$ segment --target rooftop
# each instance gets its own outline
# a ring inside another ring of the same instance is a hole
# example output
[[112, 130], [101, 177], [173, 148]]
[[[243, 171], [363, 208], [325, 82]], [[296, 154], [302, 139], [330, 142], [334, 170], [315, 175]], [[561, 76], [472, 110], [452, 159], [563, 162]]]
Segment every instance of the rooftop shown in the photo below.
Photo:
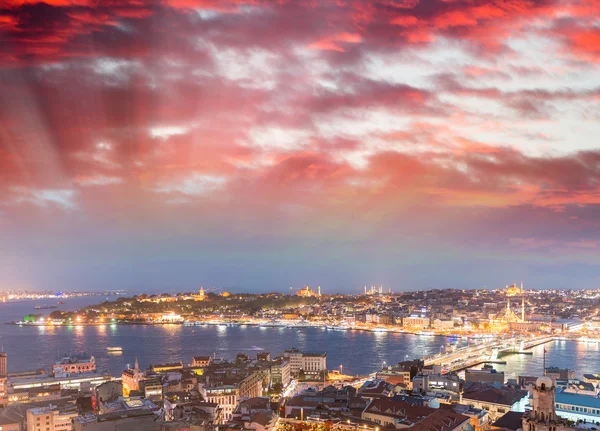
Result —
[[82, 424], [87, 424], [97, 422], [103, 422], [135, 417], [154, 416], [154, 414], [150, 409], [142, 409], [123, 411], [114, 412], [102, 415], [88, 414], [76, 417], [72, 420]]
[[469, 417], [460, 414], [453, 410], [445, 409], [437, 409], [427, 417], [413, 426], [411, 427], [411, 431], [448, 431], [456, 429], [462, 424], [469, 421]]
[[515, 431], [522, 428], [522, 420], [523, 412], [519, 412], [509, 411], [492, 424], [493, 427], [496, 427]]
[[596, 408], [600, 408], [600, 398], [598, 398], [593, 396], [577, 394], [573, 393], [557, 392], [555, 398], [556, 403], [568, 404], [573, 405], [579, 406]]
[[77, 354], [66, 356], [55, 362], [56, 365], [67, 364], [71, 364], [84, 363], [93, 362], [95, 361], [94, 357], [86, 353], [81, 353]]
[[382, 395], [390, 391], [392, 385], [384, 380], [378, 380], [371, 380], [364, 383], [359, 390], [360, 395]]
[[414, 423], [419, 421], [433, 413], [437, 409], [418, 405], [411, 404], [405, 401], [395, 401], [390, 398], [379, 398], [372, 401], [365, 410], [365, 413], [377, 414], [405, 420]]
[[463, 395], [463, 399], [466, 399], [510, 406], [520, 401], [524, 398], [528, 397], [528, 393], [529, 392], [507, 387], [497, 388], [492, 386], [472, 385]]

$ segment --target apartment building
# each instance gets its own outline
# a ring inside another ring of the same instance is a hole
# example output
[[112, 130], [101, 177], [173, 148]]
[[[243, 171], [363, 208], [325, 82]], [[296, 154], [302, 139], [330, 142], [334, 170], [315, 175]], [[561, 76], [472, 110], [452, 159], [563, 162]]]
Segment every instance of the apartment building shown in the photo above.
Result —
[[27, 411], [27, 431], [71, 431], [73, 428], [72, 423], [72, 419], [78, 416], [77, 406], [73, 405], [60, 408], [54, 405], [50, 405], [46, 407], [40, 407], [29, 409]]

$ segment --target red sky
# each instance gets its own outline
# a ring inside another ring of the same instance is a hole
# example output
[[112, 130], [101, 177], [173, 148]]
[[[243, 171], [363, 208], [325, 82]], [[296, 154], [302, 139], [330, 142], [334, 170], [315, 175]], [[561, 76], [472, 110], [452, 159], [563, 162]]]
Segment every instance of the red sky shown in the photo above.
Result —
[[363, 284], [383, 284], [393, 289], [498, 287], [522, 279], [532, 288], [599, 287], [600, 228], [600, 4], [597, 0], [560, 2], [511, 0], [249, 1], [174, 0], [161, 2], [9, 1], [0, 10], [0, 287], [172, 289], [214, 285], [244, 290], [286, 290], [288, 285], [319, 284], [331, 291], [361, 291]]

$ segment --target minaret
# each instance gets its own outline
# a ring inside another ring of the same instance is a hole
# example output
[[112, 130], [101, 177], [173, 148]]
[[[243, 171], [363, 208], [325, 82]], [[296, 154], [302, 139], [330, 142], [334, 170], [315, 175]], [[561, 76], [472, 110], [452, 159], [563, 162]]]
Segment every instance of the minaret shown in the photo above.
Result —
[[321, 288], [319, 284], [318, 286], [318, 295], [320, 298], [321, 294]]
[[525, 322], [525, 308], [524, 297], [523, 282], [521, 282], [521, 289], [522, 301], [521, 314], [521, 318], [522, 322]]
[[290, 296], [294, 295], [293, 294], [293, 288], [291, 284], [290, 286]]
[[365, 284], [364, 289], [364, 293], [366, 296], [367, 292], [367, 288]]
[[136, 373], [139, 372], [139, 363], [137, 355], [136, 357], [134, 366], [134, 370]]

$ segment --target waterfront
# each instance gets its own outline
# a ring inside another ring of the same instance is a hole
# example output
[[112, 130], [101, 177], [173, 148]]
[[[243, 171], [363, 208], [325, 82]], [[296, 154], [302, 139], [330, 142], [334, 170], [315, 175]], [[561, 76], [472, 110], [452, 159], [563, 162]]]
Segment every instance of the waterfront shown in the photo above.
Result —
[[[99, 370], [106, 370], [115, 376], [138, 356], [142, 366], [180, 360], [187, 364], [195, 354], [216, 354], [227, 359], [233, 359], [238, 351], [253, 355], [262, 349], [278, 355], [290, 346], [309, 351], [328, 351], [328, 369], [335, 369], [342, 365], [345, 374], [368, 374], [380, 368], [384, 363], [393, 364], [402, 360], [426, 356], [439, 352], [440, 347], [457, 341], [441, 336], [422, 336], [410, 334], [329, 330], [317, 328], [269, 328], [250, 326], [222, 326], [210, 325], [190, 327], [181, 325], [112, 325], [57, 327], [23, 327], [1, 324], [0, 329], [0, 341], [11, 358], [9, 365], [11, 371], [21, 371], [48, 367], [59, 354], [86, 350], [96, 357]], [[599, 344], [557, 340], [545, 345], [547, 352], [547, 365], [573, 368], [579, 373], [600, 371], [600, 348]], [[543, 345], [533, 349], [534, 356], [513, 355], [506, 357], [507, 365], [496, 365], [497, 370], [505, 371], [507, 378], [523, 375], [539, 375], [542, 369]], [[0, 318], [2, 322], [19, 319], [25, 314], [36, 312], [33, 305], [49, 305], [52, 301], [25, 301], [0, 304]], [[64, 310], [74, 311], [83, 306], [99, 301], [103, 298], [73, 298], [60, 307]], [[109, 354], [106, 347], [120, 346], [124, 349], [121, 355]]]

